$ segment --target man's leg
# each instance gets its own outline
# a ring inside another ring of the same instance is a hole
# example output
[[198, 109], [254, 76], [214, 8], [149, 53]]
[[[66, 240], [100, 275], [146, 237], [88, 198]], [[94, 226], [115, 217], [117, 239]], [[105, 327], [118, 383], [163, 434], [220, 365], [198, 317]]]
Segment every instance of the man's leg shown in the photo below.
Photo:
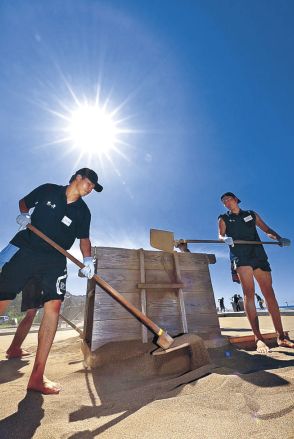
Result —
[[278, 305], [272, 285], [272, 280], [271, 273], [260, 269], [254, 270], [254, 275], [257, 281], [264, 296], [267, 306], [269, 313], [271, 316], [275, 330], [277, 333], [277, 342], [279, 346], [286, 347], [294, 348], [294, 343], [287, 339], [285, 336], [282, 325], [280, 311]]
[[28, 390], [34, 390], [46, 394], [57, 394], [61, 389], [59, 385], [48, 380], [44, 376], [44, 372], [47, 360], [55, 335], [57, 328], [59, 315], [61, 304], [61, 300], [52, 300], [44, 303], [44, 313], [40, 327], [38, 337], [38, 346], [34, 366], [28, 385]]
[[256, 310], [255, 301], [255, 289], [254, 282], [253, 271], [252, 267], [248, 266], [242, 266], [237, 268], [237, 270], [240, 280], [244, 295], [244, 308], [251, 327], [255, 337], [257, 348], [257, 352], [262, 354], [266, 354], [269, 352], [269, 348], [265, 343], [260, 331], [258, 318]]
[[32, 325], [34, 319], [38, 309], [28, 309], [24, 318], [23, 318], [18, 326], [12, 342], [10, 346], [6, 352], [6, 357], [9, 359], [15, 358], [19, 358], [26, 355], [29, 355], [30, 353], [22, 349], [21, 346], [29, 331]]

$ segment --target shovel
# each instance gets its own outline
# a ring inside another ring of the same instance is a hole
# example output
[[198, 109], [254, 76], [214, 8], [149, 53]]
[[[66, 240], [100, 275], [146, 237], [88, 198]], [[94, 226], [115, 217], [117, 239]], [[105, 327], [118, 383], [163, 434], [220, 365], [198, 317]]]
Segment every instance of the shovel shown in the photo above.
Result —
[[[165, 331], [159, 327], [151, 320], [130, 303], [117, 291], [109, 284], [96, 274], [92, 277], [102, 289], [112, 297], [119, 303], [138, 320], [150, 330], [157, 337], [156, 344], [166, 352], [168, 352], [183, 348], [187, 346], [187, 343], [180, 345], [178, 344], [179, 338], [175, 344], [175, 347], [173, 347], [175, 340]], [[53, 247], [69, 259], [80, 268], [84, 268], [86, 266], [65, 250], [36, 228], [32, 224], [28, 224], [27, 227], [29, 229], [34, 233]]]
[[[174, 237], [174, 233], [169, 231], [160, 230], [154, 229], [150, 229], [150, 242], [151, 246], [155, 248], [163, 251], [172, 253], [174, 251], [174, 247], [176, 247], [181, 244], [194, 243], [222, 244], [225, 244], [225, 242], [221, 240], [201, 240], [191, 239], [183, 240], [185, 239], [175, 240]], [[273, 242], [265, 241], [267, 242], [257, 241], [234, 240], [234, 244], [239, 244], [262, 245], [264, 244], [269, 245], [279, 245], [279, 242]]]

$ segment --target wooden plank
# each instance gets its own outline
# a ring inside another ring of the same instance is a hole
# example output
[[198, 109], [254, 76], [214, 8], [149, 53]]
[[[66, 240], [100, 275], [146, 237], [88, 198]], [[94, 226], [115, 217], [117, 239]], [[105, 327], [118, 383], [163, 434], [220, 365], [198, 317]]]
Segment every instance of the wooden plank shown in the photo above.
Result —
[[[102, 308], [106, 305], [111, 304], [116, 304], [122, 307], [113, 297], [109, 295], [103, 290], [96, 286], [95, 307], [95, 309], [99, 307]], [[139, 294], [137, 293], [121, 293], [122, 296], [132, 304], [137, 307], [141, 306], [140, 305]]]
[[166, 316], [165, 317], [167, 321], [171, 316], [177, 316], [180, 320], [180, 307], [178, 298], [177, 293], [175, 290], [168, 291], [164, 291], [160, 290], [156, 291], [153, 290], [148, 293], [147, 309], [147, 313], [150, 318]]
[[188, 325], [191, 332], [195, 332], [197, 330], [202, 327], [206, 329], [210, 328], [214, 328], [219, 329], [219, 321], [217, 316], [215, 312], [211, 310], [211, 312], [200, 313], [200, 312], [195, 315], [192, 314], [188, 314], [187, 317]]
[[206, 291], [212, 293], [213, 289], [208, 269], [206, 273], [201, 273], [201, 275], [198, 273], [193, 271], [181, 270], [182, 283], [184, 283], [184, 290], [185, 292], [189, 292]]
[[148, 289], [178, 289], [184, 287], [184, 284], [178, 283], [171, 284], [155, 283], [151, 284], [151, 283], [144, 284], [146, 283], [140, 283], [137, 285], [139, 289], [143, 288]]
[[137, 256], [137, 250], [119, 248], [97, 247], [96, 246], [98, 265], [98, 271], [103, 268], [118, 269], [139, 270], [139, 260]]
[[[140, 284], [143, 286], [146, 280], [145, 275], [144, 256], [144, 252], [143, 249], [139, 249], [140, 269], [140, 281], [144, 283]], [[140, 294], [141, 302], [141, 310], [144, 315], [146, 315], [147, 304], [146, 295], [146, 290], [144, 286], [142, 287], [138, 286], [141, 290]], [[147, 343], [148, 339], [147, 332], [147, 328], [143, 325], [141, 325], [142, 337], [142, 341], [143, 343]]]
[[[188, 333], [188, 327], [186, 314], [184, 298], [183, 293], [183, 289], [179, 287], [178, 291], [178, 295], [180, 306], [181, 315], [181, 319], [183, 330], [184, 333]], [[177, 253], [174, 253], [175, 270], [176, 274], [177, 281], [180, 282], [182, 281], [181, 276], [179, 261], [179, 257]]]
[[95, 281], [91, 280], [88, 280], [87, 285], [86, 303], [85, 305], [84, 326], [84, 341], [87, 343], [88, 347], [91, 347], [92, 340], [93, 322], [94, 311], [95, 295]]
[[182, 269], [189, 270], [197, 270], [197, 266], [198, 267], [202, 265], [214, 264], [216, 261], [216, 259], [214, 254], [197, 253], [192, 253], [178, 252], [180, 267], [182, 271]]
[[141, 326], [140, 322], [133, 318], [129, 319], [126, 319], [122, 321], [117, 320], [95, 321], [93, 323], [93, 333], [92, 350], [95, 350], [95, 345], [100, 344], [101, 346], [101, 341], [106, 342], [115, 341], [130, 340], [134, 340], [141, 339]]
[[[139, 260], [137, 256], [137, 250], [133, 249], [98, 247], [94, 247], [93, 250], [97, 256], [98, 266], [98, 270], [102, 268], [123, 268], [139, 270]], [[173, 269], [173, 255], [171, 254], [159, 251], [148, 251], [144, 250], [145, 264], [145, 269], [165, 269], [163, 268]], [[211, 263], [215, 263], [215, 257], [213, 254], [193, 253], [178, 253], [180, 260], [180, 266], [188, 270], [195, 269], [202, 264], [206, 265]]]
[[216, 306], [214, 296], [213, 294], [204, 290], [205, 291], [193, 292], [184, 292], [184, 298], [186, 309], [186, 315], [196, 315], [202, 312], [212, 312], [214, 309], [216, 313]]
[[146, 279], [146, 283], [167, 283], [171, 284], [172, 283], [176, 283], [176, 278], [174, 270], [174, 267], [168, 268], [162, 265], [161, 269], [156, 269], [158, 270], [151, 269], [145, 270]]
[[[253, 343], [255, 342], [255, 337], [253, 333], [252, 335], [240, 336], [231, 336], [227, 337], [230, 343], [232, 344]], [[270, 333], [266, 333], [262, 334], [262, 337], [267, 340], [277, 339], [277, 333], [273, 332]], [[284, 331], [284, 332], [287, 338], [289, 335], [287, 331]]]
[[[100, 321], [115, 319], [119, 319], [134, 318], [121, 304], [115, 301], [112, 297], [108, 295], [103, 291], [95, 296], [95, 305], [93, 319], [96, 320], [102, 320]], [[138, 309], [140, 309], [140, 297], [138, 293], [122, 293], [122, 296], [126, 298], [130, 303]]]
[[138, 270], [116, 269], [106, 268], [108, 269], [100, 269], [97, 274], [114, 288], [121, 293], [126, 292], [131, 293], [131, 292], [139, 294], [138, 285], [140, 282], [140, 272], [138, 268]]

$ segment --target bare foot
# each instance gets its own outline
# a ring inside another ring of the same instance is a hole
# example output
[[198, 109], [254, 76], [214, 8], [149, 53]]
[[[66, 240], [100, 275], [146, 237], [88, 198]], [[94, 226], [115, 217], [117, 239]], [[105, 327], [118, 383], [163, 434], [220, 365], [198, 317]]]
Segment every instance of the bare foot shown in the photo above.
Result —
[[44, 377], [43, 381], [36, 380], [35, 382], [32, 376], [28, 384], [27, 389], [29, 391], [34, 391], [39, 392], [46, 395], [51, 394], [57, 394], [60, 392], [61, 388], [59, 384], [49, 380], [48, 378]]
[[265, 341], [259, 340], [257, 340], [256, 345], [257, 346], [256, 350], [258, 353], [266, 355], [271, 352], [269, 348], [264, 342]]
[[294, 343], [290, 340], [286, 338], [280, 339], [278, 337], [277, 342], [278, 346], [283, 347], [290, 348], [294, 348]]
[[21, 348], [14, 348], [16, 349], [8, 350], [6, 353], [6, 357], [7, 359], [20, 358], [24, 356], [27, 356], [31, 354], [31, 353]]

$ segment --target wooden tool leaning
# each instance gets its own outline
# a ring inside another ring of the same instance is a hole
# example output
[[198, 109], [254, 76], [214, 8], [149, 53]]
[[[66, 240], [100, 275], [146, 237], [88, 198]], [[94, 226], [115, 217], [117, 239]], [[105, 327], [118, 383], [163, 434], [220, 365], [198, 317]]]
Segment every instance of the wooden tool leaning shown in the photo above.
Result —
[[[157, 337], [155, 343], [167, 353], [176, 350], [187, 347], [189, 344], [186, 343], [180, 344], [180, 337], [176, 340], [169, 335], [166, 331], [158, 326], [151, 320], [130, 303], [117, 291], [109, 284], [96, 274], [92, 277], [103, 290], [115, 299], [119, 303]], [[28, 223], [27, 228], [29, 229], [34, 233], [53, 247], [73, 262], [80, 268], [84, 268], [84, 264], [77, 259], [32, 225]]]

